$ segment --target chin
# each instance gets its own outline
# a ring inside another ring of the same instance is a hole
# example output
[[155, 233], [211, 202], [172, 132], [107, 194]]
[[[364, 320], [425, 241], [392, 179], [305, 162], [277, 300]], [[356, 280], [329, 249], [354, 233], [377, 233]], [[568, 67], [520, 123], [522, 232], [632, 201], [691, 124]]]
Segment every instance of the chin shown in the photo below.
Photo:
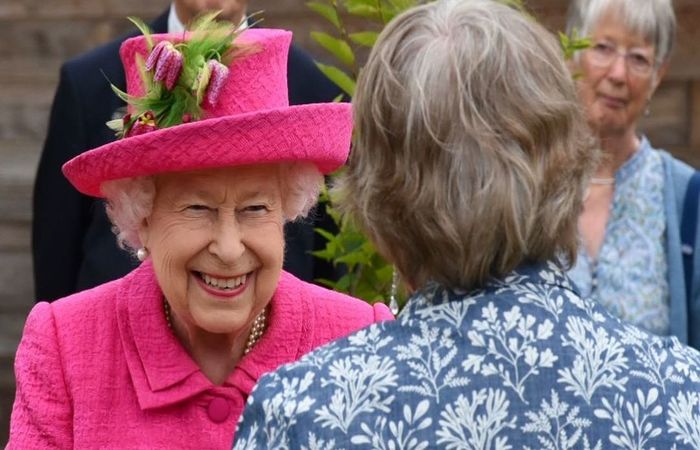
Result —
[[244, 319], [238, 316], [232, 317], [227, 314], [209, 312], [209, 313], [199, 317], [195, 317], [195, 325], [200, 329], [212, 334], [233, 334], [245, 327]]
[[231, 322], [227, 323], [220, 321], [211, 321], [211, 322], [200, 324], [199, 327], [208, 333], [218, 335], [227, 335], [234, 334], [239, 331], [239, 328], [232, 326]]
[[588, 121], [591, 128], [598, 136], [602, 136], [617, 135], [625, 132], [628, 125], [624, 119], [613, 115], [604, 113], [600, 113]]

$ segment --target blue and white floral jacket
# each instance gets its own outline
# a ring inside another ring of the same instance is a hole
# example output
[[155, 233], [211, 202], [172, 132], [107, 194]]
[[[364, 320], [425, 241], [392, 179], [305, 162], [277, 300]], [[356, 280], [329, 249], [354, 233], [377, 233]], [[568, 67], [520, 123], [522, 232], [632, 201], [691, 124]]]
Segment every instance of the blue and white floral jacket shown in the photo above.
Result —
[[700, 449], [700, 354], [673, 338], [655, 337], [608, 314], [599, 304], [581, 298], [564, 273], [552, 264], [524, 267], [476, 292], [455, 292], [431, 283], [415, 294], [397, 321], [377, 324], [317, 350], [261, 379], [250, 397], [236, 434], [235, 450], [283, 448], [294, 449], [534, 449]]

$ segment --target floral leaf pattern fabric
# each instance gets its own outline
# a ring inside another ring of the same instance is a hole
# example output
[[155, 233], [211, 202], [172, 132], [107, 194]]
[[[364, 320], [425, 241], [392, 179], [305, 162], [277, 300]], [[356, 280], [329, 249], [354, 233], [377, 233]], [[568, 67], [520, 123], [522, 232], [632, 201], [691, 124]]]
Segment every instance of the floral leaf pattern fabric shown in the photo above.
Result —
[[577, 260], [569, 275], [585, 297], [593, 297], [614, 315], [656, 334], [667, 336], [670, 332], [670, 298], [667, 274], [668, 266], [666, 255], [666, 216], [664, 203], [664, 168], [661, 153], [653, 149], [646, 138], [642, 138], [639, 150], [619, 168], [615, 175], [615, 189], [604, 239], [596, 262], [587, 253], [584, 245], [580, 246]]
[[471, 292], [449, 290], [432, 282], [413, 295], [398, 320], [374, 325], [314, 351], [297, 361], [261, 378], [249, 399], [236, 434], [235, 449], [387, 449], [510, 450], [700, 449], [700, 353], [671, 338], [658, 337], [614, 317], [595, 301], [581, 298], [566, 275], [553, 264], [524, 266], [500, 280], [492, 281], [482, 290]]

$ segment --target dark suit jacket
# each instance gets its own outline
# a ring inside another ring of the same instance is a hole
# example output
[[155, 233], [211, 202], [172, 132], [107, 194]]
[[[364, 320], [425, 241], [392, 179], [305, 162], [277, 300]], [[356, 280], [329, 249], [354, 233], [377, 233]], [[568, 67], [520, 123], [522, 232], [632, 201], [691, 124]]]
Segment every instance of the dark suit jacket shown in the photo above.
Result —
[[[76, 155], [114, 140], [113, 132], [104, 125], [123, 104], [110, 89], [108, 80], [125, 90], [125, 78], [118, 52], [125, 36], [66, 62], [61, 68], [60, 79], [51, 111], [48, 131], [35, 182], [33, 209], [32, 243], [36, 300], [50, 301], [123, 276], [137, 265], [137, 261], [125, 251], [118, 248], [102, 201], [82, 195], [70, 185], [61, 172], [61, 166]], [[324, 247], [323, 241], [312, 229], [317, 226], [333, 230], [333, 223], [319, 206], [304, 222], [286, 224], [286, 246], [285, 269], [308, 282], [318, 278], [335, 278], [332, 266], [311, 256], [308, 252]], [[340, 92], [316, 67], [311, 58], [299, 48], [291, 46], [288, 62], [288, 81], [290, 104], [299, 104], [331, 101]], [[167, 32], [167, 11], [150, 25], [155, 33]]]

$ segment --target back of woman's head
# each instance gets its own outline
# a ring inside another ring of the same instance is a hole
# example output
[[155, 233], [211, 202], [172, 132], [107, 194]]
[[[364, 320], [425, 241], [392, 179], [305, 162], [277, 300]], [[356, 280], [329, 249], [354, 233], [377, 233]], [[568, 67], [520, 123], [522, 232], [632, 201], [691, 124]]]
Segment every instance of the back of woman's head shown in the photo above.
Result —
[[530, 17], [492, 0], [442, 0], [410, 10], [395, 19], [384, 29], [360, 77], [354, 102], [357, 137], [348, 168], [337, 187], [344, 210], [357, 218], [379, 248], [395, 265], [410, 285], [417, 287], [432, 279], [452, 287], [476, 288], [492, 276], [502, 276], [525, 261], [571, 260], [577, 248], [576, 219], [580, 208], [584, 178], [591, 170], [594, 155], [586, 150], [585, 123], [578, 108], [573, 83], [555, 39]]
[[661, 64], [669, 60], [675, 39], [676, 29], [676, 19], [671, 0], [573, 0], [569, 7], [566, 28], [568, 34], [572, 34], [574, 30], [580, 35], [590, 35], [601, 20], [608, 16], [613, 16], [617, 19], [630, 31], [641, 35], [646, 41], [654, 46], [657, 64]]

